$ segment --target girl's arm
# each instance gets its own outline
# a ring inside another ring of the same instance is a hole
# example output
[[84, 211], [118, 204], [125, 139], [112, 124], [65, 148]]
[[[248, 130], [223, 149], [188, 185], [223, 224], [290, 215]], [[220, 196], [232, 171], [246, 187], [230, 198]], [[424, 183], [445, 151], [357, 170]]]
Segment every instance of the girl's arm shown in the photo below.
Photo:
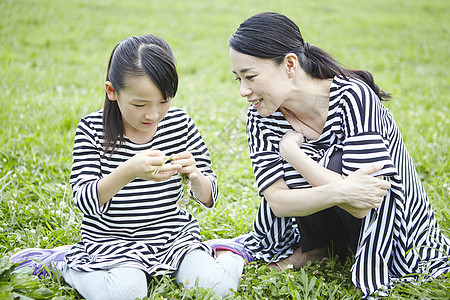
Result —
[[153, 172], [165, 161], [165, 156], [160, 150], [148, 150], [137, 154], [120, 165], [115, 170], [98, 181], [97, 188], [98, 197], [100, 206], [104, 205], [107, 202], [121, 190], [126, 185], [136, 178], [141, 178], [146, 180], [159, 181], [167, 180], [178, 172], [181, 166], [166, 164], [157, 172]]
[[191, 153], [186, 151], [181, 153], [172, 155], [172, 165], [177, 165], [180, 167], [179, 172], [187, 175], [191, 182], [191, 188], [196, 198], [201, 202], [207, 207], [213, 207], [212, 188], [211, 183], [209, 179], [196, 167], [196, 163], [195, 159]]
[[[271, 207], [276, 204], [289, 207], [291, 205], [289, 202], [290, 197], [295, 197], [295, 203], [291, 204], [298, 208], [299, 213], [306, 215], [337, 205], [356, 217], [361, 218], [368, 214], [372, 208], [378, 207], [382, 200], [382, 196], [387, 195], [387, 189], [391, 188], [389, 183], [370, 176], [374, 172], [379, 170], [384, 166], [371, 165], [366, 169], [356, 172], [350, 177], [344, 180], [342, 175], [327, 169], [319, 165], [301, 150], [299, 146], [304, 140], [302, 133], [287, 132], [280, 142], [280, 154], [315, 188], [303, 190], [293, 190], [294, 192], [285, 193], [288, 188], [283, 180], [279, 180], [264, 192], [265, 198], [269, 197], [274, 202]], [[279, 194], [283, 195], [281, 199], [277, 199]], [[280, 213], [283, 213], [283, 209], [279, 207]], [[303, 202], [298, 199], [308, 199]], [[355, 178], [357, 174], [359, 178]]]

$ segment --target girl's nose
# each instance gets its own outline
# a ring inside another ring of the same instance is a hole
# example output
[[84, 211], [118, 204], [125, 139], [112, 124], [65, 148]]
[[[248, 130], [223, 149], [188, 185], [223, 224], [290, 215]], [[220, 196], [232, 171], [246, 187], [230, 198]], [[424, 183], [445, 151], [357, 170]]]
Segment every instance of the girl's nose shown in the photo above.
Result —
[[150, 110], [146, 112], [144, 116], [147, 120], [156, 121], [158, 118], [158, 112], [155, 110]]

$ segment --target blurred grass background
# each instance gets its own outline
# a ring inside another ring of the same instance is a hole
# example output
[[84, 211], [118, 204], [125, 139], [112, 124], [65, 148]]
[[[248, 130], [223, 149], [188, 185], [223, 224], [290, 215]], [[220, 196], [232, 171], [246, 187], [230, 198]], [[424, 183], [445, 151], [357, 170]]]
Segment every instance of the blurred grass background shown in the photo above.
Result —
[[211, 152], [214, 169], [219, 176], [220, 202], [214, 211], [207, 212], [193, 205], [190, 209], [199, 218], [204, 238], [231, 237], [250, 231], [259, 201], [249, 160], [245, 133], [245, 119], [246, 101], [240, 98], [238, 84], [234, 81], [228, 55], [227, 39], [247, 17], [263, 11], [274, 11], [285, 14], [297, 23], [306, 41], [327, 51], [347, 67], [370, 70], [381, 88], [393, 94], [394, 100], [386, 104], [397, 121], [443, 230], [448, 234], [450, 230], [449, 183], [449, 87], [449, 3], [443, 0], [319, 1], [278, 0], [178, 1], [101, 1], [0, 0], [0, 255], [5, 256], [25, 247], [51, 247], [79, 241], [78, 226], [81, 216], [72, 203], [68, 177], [70, 172], [73, 137], [77, 123], [82, 116], [102, 106], [104, 98], [104, 84], [107, 61], [114, 46], [125, 37], [151, 33], [163, 37], [171, 46], [175, 53], [180, 80], [179, 91], [172, 105], [184, 108], [197, 124]]

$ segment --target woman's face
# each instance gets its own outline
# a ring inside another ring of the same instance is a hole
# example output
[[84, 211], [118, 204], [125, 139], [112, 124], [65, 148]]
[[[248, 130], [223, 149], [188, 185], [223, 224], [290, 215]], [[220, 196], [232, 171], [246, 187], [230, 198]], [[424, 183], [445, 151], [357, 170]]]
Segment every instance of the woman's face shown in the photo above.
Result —
[[248, 102], [252, 104], [254, 109], [256, 109], [261, 116], [265, 117], [274, 113], [287, 98], [290, 89], [289, 85], [290, 83], [284, 63], [277, 65], [270, 59], [264, 59], [244, 54], [236, 51], [230, 47], [230, 58], [232, 67], [232, 71], [236, 76], [236, 80], [238, 80], [240, 85], [240, 93], [241, 97], [246, 97]]

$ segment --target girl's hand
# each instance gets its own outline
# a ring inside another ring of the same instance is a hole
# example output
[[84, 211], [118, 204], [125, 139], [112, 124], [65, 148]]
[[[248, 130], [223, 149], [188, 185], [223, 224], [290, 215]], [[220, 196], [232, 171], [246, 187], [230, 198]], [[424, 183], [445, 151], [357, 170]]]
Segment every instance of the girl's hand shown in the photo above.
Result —
[[347, 177], [342, 181], [338, 183], [340, 186], [340, 196], [342, 200], [341, 204], [339, 206], [358, 218], [364, 217], [372, 208], [378, 208], [381, 204], [391, 187], [390, 183], [387, 181], [369, 175], [383, 168], [375, 163], [369, 165], [354, 172]]
[[185, 151], [180, 153], [172, 155], [172, 160], [171, 164], [179, 167], [178, 171], [179, 173], [183, 173], [187, 175], [189, 179], [193, 180], [197, 177], [199, 172], [200, 172], [196, 166], [196, 162], [194, 157], [193, 156], [190, 152]]
[[185, 151], [177, 154], [172, 154], [172, 160], [171, 164], [179, 166], [179, 173], [186, 174], [189, 179], [191, 183], [191, 189], [197, 199], [205, 205], [205, 206], [210, 207], [213, 205], [212, 192], [212, 188], [210, 180], [196, 167], [196, 162], [194, 156], [189, 152]]
[[173, 175], [177, 174], [180, 167], [179, 165], [166, 164], [162, 165], [166, 160], [167, 158], [160, 150], [146, 150], [135, 155], [120, 165], [109, 174], [100, 179], [97, 186], [97, 190], [99, 199], [99, 205], [102, 206], [118, 193], [122, 188], [132, 181], [137, 178], [154, 181], [164, 181], [170, 179]]
[[279, 143], [279, 151], [281, 156], [288, 161], [293, 152], [298, 150], [303, 142], [304, 142], [304, 138], [303, 134], [298, 132], [292, 131], [287, 131], [282, 138]]
[[134, 156], [125, 162], [132, 178], [139, 178], [147, 180], [158, 181], [156, 182], [164, 181], [170, 179], [174, 175], [178, 173], [180, 166], [172, 164], [167, 164], [161, 165], [169, 158], [165, 154], [158, 150], [147, 150], [139, 153]]

